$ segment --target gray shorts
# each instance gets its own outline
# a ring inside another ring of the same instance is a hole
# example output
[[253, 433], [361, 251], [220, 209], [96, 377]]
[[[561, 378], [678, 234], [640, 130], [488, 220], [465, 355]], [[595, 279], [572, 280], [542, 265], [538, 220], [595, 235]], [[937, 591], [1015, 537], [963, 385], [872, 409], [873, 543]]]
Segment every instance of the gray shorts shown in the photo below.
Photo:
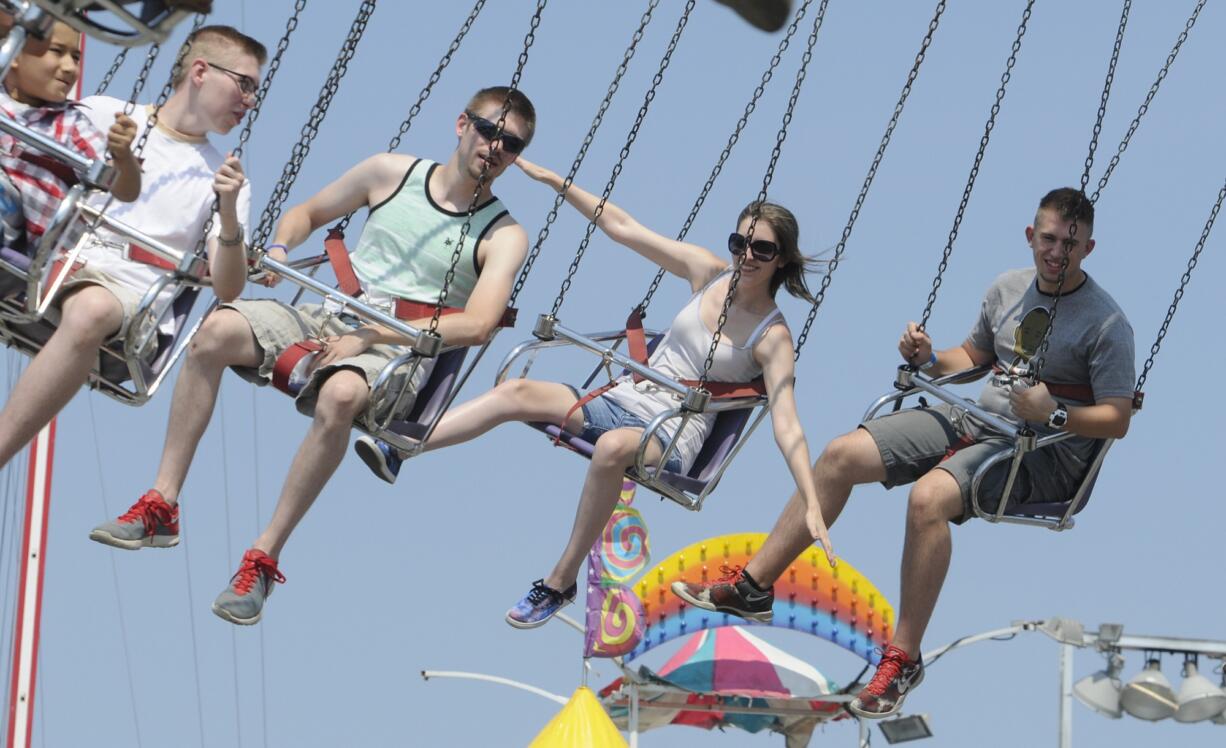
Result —
[[[935, 468], [941, 469], [953, 476], [961, 489], [964, 511], [957, 524], [975, 516], [971, 501], [972, 480], [977, 469], [990, 457], [1011, 447], [1015, 441], [986, 428], [963, 410], [946, 404], [916, 408], [889, 414], [860, 424], [875, 441], [886, 469], [885, 487], [889, 488], [914, 482]], [[1061, 459], [1064, 445], [1058, 443], [1028, 453], [1024, 456], [1010, 496], [1010, 503], [1067, 501], [1075, 494], [1078, 476], [1064, 466]], [[1010, 461], [1001, 461], [990, 470], [981, 482], [980, 507], [986, 511], [995, 511], [1008, 476]]]
[[[305, 339], [343, 334], [354, 329], [353, 325], [326, 311], [319, 304], [305, 304], [295, 308], [276, 300], [263, 299], [259, 300], [239, 300], [219, 305], [237, 312], [246, 319], [263, 353], [263, 360], [258, 367], [231, 367], [240, 377], [257, 384], [264, 385], [270, 383], [276, 359], [290, 346]], [[319, 389], [327, 378], [340, 369], [349, 369], [362, 374], [368, 386], [373, 385], [380, 374], [392, 359], [410, 352], [410, 347], [376, 344], [357, 356], [346, 358], [314, 371], [295, 399], [296, 406], [304, 415], [313, 415]], [[427, 361], [418, 366], [412, 376], [408, 392], [400, 404], [400, 412], [406, 411], [412, 406], [415, 394], [428, 376], [434, 362]], [[367, 427], [375, 428], [375, 409], [370, 406], [360, 418]], [[401, 373], [393, 380], [391, 390], [397, 393], [406, 380], [407, 373]]]

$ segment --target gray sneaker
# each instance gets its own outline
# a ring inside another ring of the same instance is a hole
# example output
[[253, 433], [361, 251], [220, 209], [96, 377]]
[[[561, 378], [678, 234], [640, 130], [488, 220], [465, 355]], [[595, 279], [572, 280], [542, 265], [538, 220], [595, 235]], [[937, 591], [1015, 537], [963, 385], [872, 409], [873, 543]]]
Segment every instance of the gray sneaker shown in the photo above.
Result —
[[176, 546], [179, 542], [179, 506], [170, 507], [160, 492], [150, 489], [128, 511], [114, 520], [98, 525], [88, 534], [91, 540], [122, 549], [135, 550], [145, 547], [163, 548]]
[[252, 548], [245, 552], [239, 570], [232, 578], [230, 585], [213, 601], [212, 610], [217, 616], [238, 625], [251, 625], [260, 622], [265, 601], [272, 591], [274, 583], [285, 583], [285, 578], [278, 569], [276, 560], [259, 550]]

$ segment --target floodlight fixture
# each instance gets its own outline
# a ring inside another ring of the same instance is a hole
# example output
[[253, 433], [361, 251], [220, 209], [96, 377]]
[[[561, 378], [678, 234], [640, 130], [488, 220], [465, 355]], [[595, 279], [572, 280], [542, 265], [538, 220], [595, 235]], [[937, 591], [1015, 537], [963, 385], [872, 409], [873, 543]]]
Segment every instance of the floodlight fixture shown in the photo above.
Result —
[[1123, 713], [1120, 704], [1122, 682], [1120, 678], [1124, 663], [1124, 658], [1114, 651], [1109, 654], [1106, 668], [1080, 680], [1073, 687], [1074, 696], [1082, 703], [1100, 714], [1115, 719], [1120, 719]]
[[1177, 700], [1178, 706], [1174, 715], [1175, 721], [1188, 723], [1206, 720], [1222, 714], [1226, 707], [1226, 693], [1203, 675], [1198, 673], [1194, 656], [1190, 656], [1184, 661], [1183, 672], [1183, 679]]
[[1121, 707], [1135, 718], [1151, 721], [1157, 721], [1170, 717], [1176, 712], [1178, 705], [1174, 692], [1167, 677], [1161, 672], [1159, 659], [1153, 657], [1148, 660], [1144, 669], [1130, 680], [1121, 692]]
[[878, 724], [887, 744], [894, 744], [932, 737], [933, 735], [925, 714], [915, 714], [883, 721]]
[[1120, 640], [1124, 626], [1116, 623], [1104, 623], [1100, 625], [1097, 633], [1098, 641], [1104, 644], [1114, 644]]

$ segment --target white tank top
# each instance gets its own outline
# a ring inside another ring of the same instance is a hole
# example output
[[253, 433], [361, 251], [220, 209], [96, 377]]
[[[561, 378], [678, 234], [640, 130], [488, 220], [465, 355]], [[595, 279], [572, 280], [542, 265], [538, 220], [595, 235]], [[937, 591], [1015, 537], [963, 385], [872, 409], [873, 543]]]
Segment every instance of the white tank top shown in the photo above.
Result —
[[[676, 316], [663, 339], [649, 358], [650, 367], [675, 379], [699, 379], [714, 333], [701, 319], [701, 300], [714, 283], [731, 272], [727, 269], [695, 294]], [[753, 357], [753, 348], [770, 326], [783, 322], [782, 312], [777, 308], [766, 315], [753, 331], [743, 346], [734, 345], [721, 337], [708, 379], [713, 382], [748, 382], [761, 375], [762, 371]], [[675, 408], [681, 400], [671, 392], [649, 381], [635, 383], [628, 375], [619, 379], [619, 384], [604, 395], [610, 401], [648, 422], [661, 412]], [[712, 427], [717, 414], [707, 413], [694, 416], [683, 430], [674, 454], [681, 460], [683, 473], [688, 472]], [[659, 431], [666, 445], [680, 422], [679, 418], [669, 420]]]

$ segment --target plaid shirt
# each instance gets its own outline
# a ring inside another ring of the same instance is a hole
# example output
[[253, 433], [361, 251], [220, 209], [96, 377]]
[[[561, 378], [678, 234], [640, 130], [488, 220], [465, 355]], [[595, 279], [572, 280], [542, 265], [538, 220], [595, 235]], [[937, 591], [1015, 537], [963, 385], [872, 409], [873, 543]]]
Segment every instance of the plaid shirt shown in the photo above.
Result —
[[[20, 194], [29, 240], [34, 243], [42, 236], [68, 190], [77, 180], [70, 167], [43, 154], [7, 133], [0, 132], [0, 167]], [[76, 101], [37, 107], [20, 104], [0, 90], [0, 114], [26, 127], [72, 148], [86, 158], [95, 159], [106, 151], [107, 137], [79, 110]]]

